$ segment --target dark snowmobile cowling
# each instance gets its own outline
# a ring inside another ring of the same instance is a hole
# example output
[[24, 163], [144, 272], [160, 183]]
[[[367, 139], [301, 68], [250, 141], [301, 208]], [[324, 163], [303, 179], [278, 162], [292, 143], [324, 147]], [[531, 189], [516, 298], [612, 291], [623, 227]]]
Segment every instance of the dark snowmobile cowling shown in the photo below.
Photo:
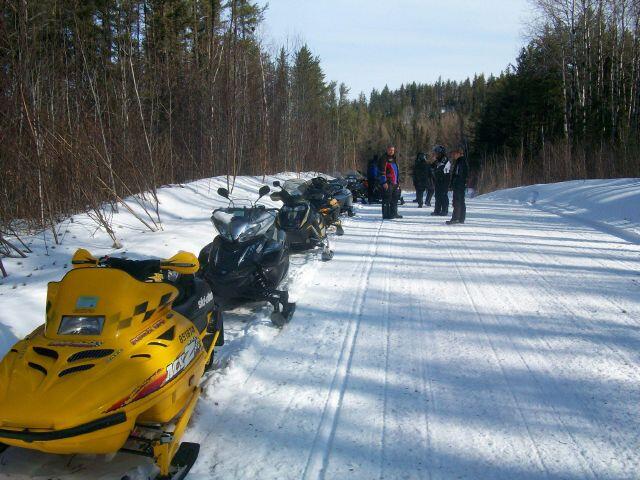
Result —
[[315, 208], [307, 197], [309, 183], [303, 180], [288, 180], [282, 185], [276, 180], [273, 186], [282, 187], [280, 191], [274, 192], [270, 197], [275, 201], [280, 201], [284, 204], [278, 212], [277, 221], [278, 227], [286, 233], [287, 243], [293, 250], [302, 251], [320, 248], [322, 252], [322, 260], [327, 261], [333, 259], [333, 254], [327, 233], [327, 227], [322, 214]]
[[[281, 326], [290, 320], [296, 305], [288, 301], [288, 292], [277, 289], [288, 274], [289, 264], [288, 247], [285, 233], [275, 225], [277, 209], [257, 205], [257, 201], [271, 190], [265, 186], [260, 189], [258, 199], [248, 207], [236, 207], [232, 199], [228, 207], [214, 210], [211, 220], [219, 234], [214, 241], [203, 248], [199, 256], [201, 268], [199, 275], [210, 284], [217, 303], [224, 309], [234, 308], [244, 303], [267, 301], [275, 308], [270, 320], [276, 325]], [[223, 188], [217, 192], [222, 196], [229, 199], [229, 193]]]
[[343, 177], [346, 183], [346, 187], [350, 190], [352, 194], [353, 200], [355, 202], [359, 199], [364, 203], [366, 203], [367, 195], [367, 190], [366, 179], [363, 175], [356, 171], [354, 172], [349, 172]]
[[335, 187], [329, 184], [326, 178], [319, 176], [310, 180], [304, 194], [309, 201], [312, 207], [316, 209], [322, 216], [323, 222], [328, 227], [333, 225], [336, 229], [336, 234], [339, 236], [344, 234], [342, 223], [340, 218], [341, 208], [341, 204], [335, 197]]
[[340, 205], [340, 213], [346, 213], [350, 216], [354, 216], [353, 203], [353, 195], [351, 191], [348, 187], [348, 182], [344, 179], [336, 178], [328, 181], [328, 188], [332, 196], [337, 200]]

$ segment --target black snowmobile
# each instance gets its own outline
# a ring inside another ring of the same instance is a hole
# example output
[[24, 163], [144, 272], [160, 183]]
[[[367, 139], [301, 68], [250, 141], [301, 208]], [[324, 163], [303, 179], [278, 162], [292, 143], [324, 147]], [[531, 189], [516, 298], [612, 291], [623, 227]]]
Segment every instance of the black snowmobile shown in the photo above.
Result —
[[332, 226], [336, 226], [336, 235], [340, 236], [344, 234], [342, 223], [340, 218], [341, 208], [340, 202], [335, 197], [335, 187], [329, 184], [326, 178], [319, 176], [307, 181], [307, 187], [305, 192], [305, 196], [310, 202], [312, 207], [316, 209], [322, 216], [324, 223], [327, 227]]
[[357, 171], [347, 173], [344, 177], [345, 182], [346, 180], [346, 187], [351, 191], [354, 203], [360, 200], [364, 203], [367, 203], [367, 199], [368, 195], [367, 187], [365, 183], [366, 179], [361, 173]]
[[352, 192], [347, 186], [347, 181], [341, 177], [326, 181], [328, 189], [330, 195], [337, 200], [340, 205], [340, 213], [346, 213], [351, 217], [355, 215], [353, 207], [354, 198]]
[[295, 310], [295, 303], [288, 302], [288, 291], [277, 289], [289, 273], [289, 251], [285, 232], [278, 228], [275, 222], [278, 210], [257, 204], [258, 200], [270, 192], [269, 186], [264, 186], [258, 191], [259, 197], [248, 206], [236, 206], [227, 189], [219, 188], [217, 194], [229, 200], [229, 207], [214, 210], [211, 219], [219, 234], [214, 241], [203, 248], [199, 255], [200, 269], [199, 275], [209, 283], [219, 306], [224, 310], [232, 309], [244, 303], [267, 301], [273, 305], [274, 310], [270, 318], [275, 325], [282, 326], [290, 320]]
[[282, 184], [278, 181], [274, 181], [273, 185], [282, 189], [271, 194], [272, 201], [280, 201], [284, 204], [279, 210], [276, 221], [279, 228], [286, 233], [287, 241], [292, 250], [301, 251], [320, 248], [322, 252], [322, 260], [327, 261], [333, 259], [333, 253], [327, 233], [327, 227], [324, 222], [322, 214], [314, 208], [309, 200], [305, 195], [309, 184], [302, 180], [289, 180]]

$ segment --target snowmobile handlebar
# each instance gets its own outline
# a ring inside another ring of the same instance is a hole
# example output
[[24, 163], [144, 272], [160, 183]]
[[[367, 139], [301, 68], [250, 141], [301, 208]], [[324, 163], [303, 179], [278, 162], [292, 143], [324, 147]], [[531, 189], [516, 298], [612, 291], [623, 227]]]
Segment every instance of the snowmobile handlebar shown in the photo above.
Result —
[[180, 274], [191, 275], [196, 273], [199, 268], [199, 263], [197, 258], [192, 253], [181, 251], [175, 255], [168, 259], [163, 260], [157, 259], [133, 260], [124, 258], [107, 256], [97, 258], [91, 255], [91, 253], [84, 249], [78, 249], [75, 253], [72, 260], [73, 268], [101, 267], [114, 268], [127, 272], [135, 278], [142, 281], [146, 280], [153, 275], [159, 273], [164, 270], [170, 270]]
[[271, 191], [269, 186], [265, 185], [258, 190], [258, 197], [253, 201], [247, 198], [232, 198], [230, 193], [227, 189], [222, 187], [218, 188], [217, 193], [222, 197], [228, 200], [230, 206], [235, 206], [235, 202], [239, 200], [245, 200], [250, 204], [252, 208], [256, 207], [259, 200], [266, 195]]

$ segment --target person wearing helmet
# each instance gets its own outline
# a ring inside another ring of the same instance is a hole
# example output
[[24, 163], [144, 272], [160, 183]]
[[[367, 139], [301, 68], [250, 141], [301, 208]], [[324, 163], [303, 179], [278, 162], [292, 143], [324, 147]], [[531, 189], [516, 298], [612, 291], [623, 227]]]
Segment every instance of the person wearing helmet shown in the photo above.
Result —
[[383, 219], [404, 218], [398, 212], [397, 207], [400, 196], [400, 175], [396, 157], [395, 145], [389, 144], [384, 155], [383, 155], [381, 164], [382, 166], [380, 174], [380, 183], [382, 187], [382, 213]]
[[451, 220], [445, 222], [448, 224], [464, 224], [466, 217], [465, 193], [468, 174], [468, 164], [464, 154], [464, 150], [460, 148], [451, 152], [451, 157], [454, 162], [452, 170], [451, 184], [451, 188], [453, 192], [453, 212]]
[[448, 191], [450, 180], [450, 176], [451, 164], [447, 156], [447, 152], [445, 147], [441, 145], [438, 145], [433, 148], [433, 153], [435, 157], [434, 169], [435, 183], [435, 208], [431, 215], [438, 216], [444, 216], [448, 215], [449, 200], [448, 195]]
[[416, 199], [418, 204], [418, 208], [423, 208], [424, 200], [424, 193], [428, 186], [429, 166], [427, 162], [427, 157], [425, 153], [419, 152], [416, 157], [412, 175], [414, 186], [416, 190]]

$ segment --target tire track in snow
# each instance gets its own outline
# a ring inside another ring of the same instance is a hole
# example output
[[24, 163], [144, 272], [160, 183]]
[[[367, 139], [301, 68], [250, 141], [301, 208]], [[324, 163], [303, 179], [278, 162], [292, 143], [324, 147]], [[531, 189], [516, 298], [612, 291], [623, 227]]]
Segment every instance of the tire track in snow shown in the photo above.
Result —
[[[584, 474], [596, 479], [599, 478], [580, 446], [578, 441], [555, 407], [550, 402], [544, 401], [545, 405], [552, 410], [555, 418], [573, 445], [574, 454], [580, 459], [580, 465]], [[522, 409], [513, 389], [509, 386], [511, 394], [515, 401], [528, 433], [530, 439], [534, 446], [540, 462], [544, 465], [545, 472], [548, 478], [550, 473], [543, 459], [538, 443], [534, 438], [530, 426], [526, 420]], [[540, 392], [547, 393], [536, 375], [524, 357], [510, 334], [507, 334], [512, 347], [516, 353], [519, 360], [532, 378]], [[482, 278], [482, 270], [476, 265], [472, 265], [468, 260], [473, 257], [463, 240], [457, 232], [456, 238], [460, 246], [464, 248], [466, 255], [462, 262], [467, 270], [472, 269], [477, 270], [479, 274], [476, 278]], [[489, 336], [475, 302], [473, 294], [457, 263], [454, 258], [457, 270], [465, 287], [467, 295], [473, 303], [474, 308], [488, 339]], [[497, 286], [491, 284], [490, 288], [497, 293], [498, 298], [507, 299], [513, 308], [518, 308], [511, 301], [511, 297]], [[549, 350], [548, 354], [553, 355], [553, 349], [546, 340], [541, 338]], [[509, 383], [503, 370], [501, 361], [495, 354], [506, 381]], [[488, 314], [496, 324], [500, 324], [494, 314]], [[535, 330], [526, 324], [527, 329], [530, 333]], [[522, 275], [516, 275], [522, 286]], [[521, 314], [517, 313], [511, 316], [521, 318]], [[541, 396], [546, 399], [546, 394]], [[483, 291], [485, 297], [487, 292]], [[561, 361], [557, 364], [562, 365]]]
[[[431, 480], [433, 476], [432, 471], [433, 454], [432, 450], [430, 418], [432, 408], [435, 412], [435, 400], [429, 365], [429, 354], [432, 349], [424, 346], [433, 344], [433, 340], [429, 334], [431, 328], [425, 318], [423, 299], [429, 298], [430, 292], [426, 288], [426, 283], [422, 277], [411, 277], [407, 270], [403, 270], [402, 279], [409, 284], [410, 297], [415, 303], [414, 307], [421, 335], [415, 349], [420, 352], [417, 363], [419, 389], [418, 394], [422, 408], [421, 414], [422, 418], [422, 431], [423, 449], [425, 453], [425, 459], [423, 463], [427, 471], [421, 477]], [[424, 223], [420, 223], [420, 236], [426, 243], [436, 245], [436, 241], [425, 237], [429, 232], [431, 225]], [[418, 265], [418, 272], [410, 273], [421, 275], [423, 271], [422, 265]], [[411, 339], [406, 339], [406, 341], [418, 339], [419, 335], [413, 335]], [[409, 235], [417, 233], [413, 230]], [[414, 347], [409, 343], [408, 348]]]
[[[517, 257], [528, 266], [529, 270], [533, 272], [535, 281], [540, 287], [539, 292], [547, 298], [550, 303], [556, 306], [558, 310], [563, 311], [571, 318], [572, 323], [578, 330], [587, 331], [593, 334], [598, 333], [594, 327], [598, 324], [590, 319], [592, 312], [583, 306], [577, 308], [570, 306], [577, 303], [572, 298], [568, 298], [566, 294], [563, 293], [563, 289], [552, 283], [534, 264], [530, 257], [511, 248], [510, 252]], [[631, 359], [625, 354], [611, 345], [606, 340], [601, 340], [598, 344], [605, 347], [625, 365], [636, 365], [635, 361]], [[542, 257], [549, 257], [554, 259], [557, 265], [561, 265], [562, 261], [554, 254], [545, 254], [536, 247], [536, 253]], [[601, 296], [607, 303], [620, 311], [624, 310], [620, 305], [605, 296]], [[623, 325], [634, 328], [638, 328], [638, 322], [631, 322], [627, 322]], [[523, 287], [521, 276], [516, 276]], [[588, 326], [584, 321], [586, 318]], [[553, 295], [549, 293], [553, 291]]]
[[[384, 312], [384, 324], [386, 340], [385, 343], [385, 362], [384, 387], [382, 421], [382, 427], [380, 443], [380, 448], [381, 452], [380, 459], [380, 471], [379, 478], [383, 480], [386, 459], [387, 443], [386, 445], [388, 409], [388, 384], [390, 348], [390, 322], [389, 318], [390, 314], [390, 266], [384, 269], [385, 274], [384, 285], [385, 289], [384, 300], [385, 307]], [[392, 250], [390, 241], [388, 238], [385, 243], [387, 247], [387, 257], [391, 257]]]
[[522, 407], [519, 402], [499, 356], [496, 348], [487, 330], [483, 317], [478, 308], [475, 300], [471, 292], [466, 279], [461, 270], [457, 259], [452, 253], [449, 245], [445, 245], [464, 290], [465, 294], [472, 307], [479, 324], [490, 347], [505, 383], [509, 391], [510, 396], [518, 412], [520, 419], [526, 430], [531, 449], [535, 452], [535, 456], [539, 467], [544, 473], [547, 478], [551, 478], [548, 467], [544, 461], [540, 452], [537, 444], [533, 437], [530, 426], [525, 417]]
[[342, 346], [336, 370], [317, 432], [302, 476], [303, 480], [323, 479], [325, 474], [327, 464], [338, 421], [338, 417], [348, 380], [353, 353], [362, 316], [365, 297], [373, 264], [378, 250], [380, 232], [383, 224], [380, 220], [373, 242], [370, 245], [366, 259], [362, 266], [359, 284], [350, 309], [349, 324]]
[[[570, 306], [569, 301], [562, 291], [542, 274], [526, 255], [511, 248], [510, 253], [525, 263], [534, 274], [534, 281], [539, 288], [535, 289], [536, 293], [545, 298], [544, 302], [538, 299], [533, 303], [551, 305], [555, 305], [549, 310], [564, 310], [574, 327], [579, 330], [584, 330], [594, 334], [599, 333], [579, 319], [575, 309]], [[557, 392], [562, 390], [562, 384], [552, 375], [559, 370], [566, 373], [566, 378], [577, 378], [574, 372], [568, 372], [564, 360], [558, 357], [556, 350], [543, 335], [534, 335], [545, 347], [545, 355], [537, 354], [539, 362], [546, 365], [546, 370], [550, 373], [549, 378]], [[598, 424], [600, 435], [606, 435], [611, 444], [615, 445], [617, 449], [627, 451], [632, 457], [633, 449], [625, 448], [625, 435], [614, 425], [605, 423], [592, 414], [591, 421]], [[556, 420], [572, 443], [574, 447], [575, 454], [582, 458], [584, 464], [589, 466], [590, 471], [597, 477], [589, 458], [584, 454], [583, 449], [560, 413], [552, 403], [545, 401], [545, 405], [552, 410]], [[613, 347], [608, 342], [602, 341], [598, 344], [603, 346], [627, 368], [627, 374], [637, 376], [637, 370], [633, 369], [634, 362], [621, 352]], [[493, 285], [492, 289], [510, 305], [510, 309], [515, 312], [522, 308], [521, 301], [517, 302], [504, 286]], [[512, 336], [508, 334], [509, 341], [530, 373], [540, 392], [545, 393], [541, 398], [547, 398], [548, 390], [544, 389], [540, 380], [528, 365]], [[521, 324], [530, 332], [534, 332], [535, 328], [523, 313], [515, 313], [511, 317], [519, 319]], [[570, 395], [584, 411], [593, 411], [593, 405], [587, 403], [573, 391]], [[524, 283], [522, 275], [515, 275], [518, 281], [526, 295], [530, 295], [531, 286]], [[536, 352], [541, 346], [534, 343], [529, 339], [522, 339]], [[559, 266], [562, 262], [553, 253], [547, 256], [554, 258]], [[581, 319], [590, 318], [589, 311], [583, 308], [584, 314]], [[611, 436], [612, 431], [623, 441], [615, 441]], [[590, 439], [594, 451], [598, 450], [598, 445]], [[535, 250], [541, 257], [546, 256], [537, 249]], [[475, 267], [481, 277], [483, 272], [479, 268]], [[467, 259], [472, 258], [470, 253], [467, 249]], [[588, 325], [596, 325], [594, 321], [589, 321]], [[555, 362], [550, 362], [548, 358], [553, 358]], [[458, 236], [459, 242], [464, 242]]]
[[[421, 384], [421, 396], [423, 399], [423, 409], [425, 449], [427, 453], [426, 463], [427, 471], [427, 479], [432, 480], [432, 446], [431, 429], [429, 421], [432, 409], [435, 413], [436, 405], [433, 390], [433, 386], [430, 368], [430, 359], [427, 353], [431, 349], [423, 348], [422, 351], [421, 361], [418, 366], [420, 374]], [[422, 301], [418, 301], [417, 304], [418, 317], [420, 326], [422, 332], [431, 332], [425, 319], [424, 306]], [[415, 294], [416, 288], [416, 282], [411, 282], [411, 290], [414, 298], [421, 299], [427, 299], [430, 293], [425, 289], [426, 282], [422, 281], [418, 283], [421, 287], [418, 294]], [[425, 342], [428, 338], [425, 333]]]

